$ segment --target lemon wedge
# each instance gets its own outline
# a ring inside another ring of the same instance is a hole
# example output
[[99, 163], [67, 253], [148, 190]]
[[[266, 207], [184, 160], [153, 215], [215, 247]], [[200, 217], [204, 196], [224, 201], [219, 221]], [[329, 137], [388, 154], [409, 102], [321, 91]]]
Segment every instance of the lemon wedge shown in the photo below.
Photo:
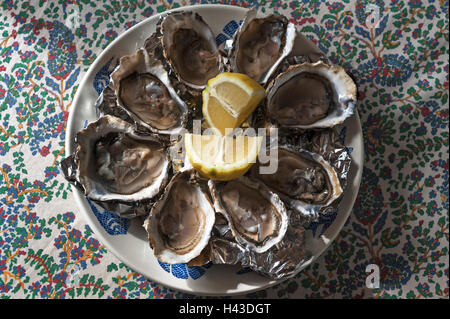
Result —
[[209, 80], [206, 87], [202, 93], [203, 104], [202, 111], [206, 122], [211, 128], [215, 129], [223, 135], [227, 134], [227, 128], [229, 128], [229, 134], [235, 128], [239, 126], [254, 110], [265, 95], [265, 89], [255, 81], [245, 74], [224, 72]]
[[256, 161], [261, 145], [263, 136], [236, 136], [236, 137], [216, 135], [203, 135], [187, 133], [184, 136], [184, 142], [186, 154], [193, 167], [204, 177], [213, 180], [226, 181], [235, 179], [245, 174], [248, 170]]

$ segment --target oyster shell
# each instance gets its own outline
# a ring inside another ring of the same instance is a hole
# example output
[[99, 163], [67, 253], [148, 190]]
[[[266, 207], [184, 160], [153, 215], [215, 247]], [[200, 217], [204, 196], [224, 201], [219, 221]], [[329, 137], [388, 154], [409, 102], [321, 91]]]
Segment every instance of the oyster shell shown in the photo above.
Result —
[[234, 237], [237, 242], [257, 253], [263, 253], [282, 240], [288, 225], [288, 218], [286, 209], [283, 203], [278, 196], [262, 184], [245, 177], [226, 182], [217, 182], [209, 181], [208, 183], [214, 202], [214, 206], [217, 212], [221, 213], [226, 219]]
[[278, 162], [278, 166], [276, 172], [269, 174], [265, 174], [260, 170], [261, 166], [259, 162], [250, 168], [250, 176], [262, 182], [268, 187], [277, 193], [291, 207], [306, 217], [316, 218], [322, 209], [331, 205], [342, 195], [343, 191], [339, 178], [334, 168], [320, 155], [303, 150], [288, 146], [279, 146], [277, 150]]
[[233, 37], [233, 43], [229, 53], [231, 67], [234, 72], [242, 73], [246, 74], [263, 85], [266, 84], [273, 73], [284, 58], [289, 55], [294, 45], [296, 34], [295, 26], [288, 21], [286, 17], [274, 14], [261, 18], [257, 18], [257, 13], [256, 9], [250, 9], [246, 15], [242, 24]]
[[203, 189], [193, 177], [194, 170], [185, 170], [175, 174], [169, 183], [162, 197], [153, 207], [150, 213], [144, 223], [144, 227], [148, 234], [149, 243], [153, 250], [155, 255], [160, 261], [171, 264], [178, 263], [186, 263], [199, 256], [207, 245], [209, 241], [215, 220], [215, 212], [212, 204], [208, 196]]
[[116, 94], [114, 90], [111, 85], [106, 86], [101, 93], [97, 99], [95, 105], [97, 116], [99, 118], [105, 115], [109, 115], [117, 117], [130, 123], [134, 125], [134, 121], [122, 107], [118, 104], [118, 100]]
[[77, 141], [78, 145], [74, 159], [77, 169], [77, 179], [84, 189], [86, 197], [98, 201], [110, 201], [135, 202], [152, 200], [166, 185], [170, 171], [170, 160], [165, 145], [155, 136], [143, 136], [136, 134], [133, 126], [127, 122], [115, 117], [107, 115], [102, 117], [95, 122], [90, 123], [86, 128], [77, 134]]
[[222, 58], [216, 44], [215, 36], [208, 25], [199, 14], [191, 11], [179, 11], [167, 15], [162, 18], [158, 31], [162, 36], [161, 38], [164, 56], [180, 82], [195, 90], [201, 90], [206, 87], [207, 81], [223, 71], [223, 65]]
[[356, 102], [356, 85], [348, 74], [341, 67], [334, 65], [328, 65], [320, 61], [315, 63], [306, 63], [290, 66], [287, 70], [276, 77], [267, 88], [267, 95], [265, 103], [267, 120], [282, 128], [290, 128], [307, 129], [331, 127], [341, 123], [348, 117], [353, 115]]
[[163, 134], [178, 134], [186, 124], [188, 113], [188, 108], [175, 91], [171, 85], [168, 75], [162, 63], [158, 60], [149, 56], [145, 49], [139, 49], [134, 56], [125, 56], [120, 59], [120, 64], [116, 70], [111, 74], [112, 86], [116, 94], [118, 103], [128, 115], [138, 126], [142, 126], [151, 132]]

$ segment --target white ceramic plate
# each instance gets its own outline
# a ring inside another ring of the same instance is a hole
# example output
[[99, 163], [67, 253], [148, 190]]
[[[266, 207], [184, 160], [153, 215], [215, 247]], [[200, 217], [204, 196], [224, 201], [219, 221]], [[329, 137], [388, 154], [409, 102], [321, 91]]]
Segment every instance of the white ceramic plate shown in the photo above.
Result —
[[[87, 201], [83, 193], [72, 187], [76, 201], [85, 218], [103, 244], [123, 262], [135, 271], [158, 283], [170, 288], [189, 293], [204, 295], [226, 295], [243, 294], [265, 288], [280, 282], [263, 277], [251, 271], [246, 271], [234, 266], [218, 265], [188, 268], [185, 264], [174, 265], [162, 264], [158, 262], [148, 244], [145, 232], [139, 219], [131, 220], [122, 219]], [[109, 81], [109, 75], [117, 64], [119, 58], [124, 55], [133, 54], [155, 30], [160, 15], [155, 15], [136, 25], [125, 32], [109, 45], [88, 70], [77, 91], [69, 116], [66, 141], [66, 155], [74, 153], [75, 147], [74, 138], [77, 132], [86, 126], [86, 122], [97, 120], [94, 104], [99, 94]], [[318, 222], [314, 229], [307, 232], [307, 245], [314, 255], [312, 262], [328, 247], [341, 229], [350, 213], [358, 192], [363, 168], [363, 149], [362, 132], [358, 114], [346, 120], [342, 133], [345, 134], [345, 143], [351, 150], [352, 164], [344, 197], [340, 204], [338, 213]], [[219, 5], [199, 5], [177, 9], [197, 11], [211, 27], [220, 42], [230, 38], [243, 18], [247, 10], [239, 7]], [[296, 47], [315, 49], [311, 42], [302, 39], [302, 44], [296, 43]]]

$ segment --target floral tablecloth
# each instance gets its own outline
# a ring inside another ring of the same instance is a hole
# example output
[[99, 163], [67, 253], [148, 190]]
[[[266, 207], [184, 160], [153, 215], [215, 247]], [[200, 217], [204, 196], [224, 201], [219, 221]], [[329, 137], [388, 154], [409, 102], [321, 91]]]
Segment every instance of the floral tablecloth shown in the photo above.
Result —
[[[216, 2], [247, 7], [258, 6], [262, 11], [283, 13], [333, 61], [352, 74], [358, 86], [358, 108], [362, 123], [365, 147], [365, 162], [360, 192], [351, 215], [341, 233], [326, 252], [312, 265], [295, 277], [273, 287], [242, 297], [259, 298], [449, 298], [449, 108], [449, 0], [371, 0], [343, 1], [299, 0], [295, 1], [222, 1]], [[216, 1], [88, 0], [22, 1], [4, 0], [0, 7], [0, 298], [173, 298], [194, 297], [162, 287], [128, 268], [105, 248], [79, 213], [69, 186], [58, 165], [65, 155], [64, 144], [67, 119], [77, 87], [93, 61], [112, 40], [135, 24], [153, 15], [175, 7]], [[376, 264], [380, 270], [380, 288], [367, 288], [367, 264]]]

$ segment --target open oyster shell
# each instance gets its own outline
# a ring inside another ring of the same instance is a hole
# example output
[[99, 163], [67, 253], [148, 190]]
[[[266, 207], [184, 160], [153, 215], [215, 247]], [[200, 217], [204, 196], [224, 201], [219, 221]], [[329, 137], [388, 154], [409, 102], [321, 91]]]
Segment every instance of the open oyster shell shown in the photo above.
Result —
[[145, 49], [138, 49], [135, 55], [129, 56], [125, 56], [120, 59], [120, 64], [111, 75], [112, 84], [111, 85], [116, 95], [118, 104], [137, 125], [145, 128], [151, 132], [162, 134], [177, 134], [185, 127], [188, 116], [188, 108], [181, 98], [177, 94], [171, 84], [167, 73], [162, 63], [158, 60], [149, 56]]
[[291, 66], [284, 72], [278, 75], [269, 85], [267, 89], [267, 96], [265, 102], [265, 109], [267, 120], [281, 128], [288, 128], [307, 129], [331, 127], [341, 123], [347, 118], [353, 114], [356, 103], [356, 85], [348, 74], [341, 67], [334, 65], [328, 65], [321, 61], [314, 63], [304, 63]]
[[152, 200], [163, 188], [167, 183], [170, 172], [170, 161], [166, 147], [157, 137], [151, 135], [147, 136], [137, 135], [132, 125], [118, 118], [107, 115], [90, 124], [76, 135], [78, 145], [74, 159], [77, 168], [76, 174], [77, 179], [84, 189], [85, 195], [95, 201], [110, 201], [135, 202]]
[[224, 67], [221, 55], [217, 46], [214, 34], [208, 25], [199, 14], [191, 11], [178, 11], [164, 16], [160, 22], [157, 32], [161, 34], [161, 40], [164, 56], [170, 67], [180, 82], [195, 90], [201, 90], [206, 87], [207, 81], [223, 71]]
[[221, 213], [226, 219], [236, 241], [249, 249], [258, 253], [263, 253], [282, 240], [287, 228], [288, 222], [287, 212], [283, 203], [276, 194], [272, 192], [262, 184], [245, 177], [227, 182], [217, 182], [209, 181], [208, 185], [214, 201], [214, 206], [217, 212]]
[[180, 263], [187, 263], [200, 255], [208, 243], [215, 220], [215, 211], [207, 193], [203, 189], [194, 176], [194, 170], [184, 170], [174, 175], [161, 198], [153, 207], [149, 215], [143, 224], [148, 234], [149, 243], [153, 250], [155, 255], [160, 261], [171, 264]]
[[262, 165], [259, 162], [250, 169], [250, 176], [262, 182], [268, 187], [279, 195], [288, 206], [306, 217], [313, 220], [318, 217], [322, 209], [331, 205], [344, 193], [337, 173], [331, 164], [326, 161], [321, 155], [297, 148], [291, 145], [283, 145], [276, 149], [278, 161], [277, 170], [273, 173], [264, 173], [261, 169]]
[[117, 96], [111, 84], [107, 85], [97, 99], [95, 105], [97, 115], [97, 119], [103, 116], [108, 115], [114, 116], [126, 121], [134, 125], [135, 121], [129, 115], [119, 104], [118, 101]]
[[265, 17], [257, 18], [257, 9], [250, 9], [246, 15], [243, 22], [234, 36], [232, 45], [229, 51], [229, 62], [233, 72], [242, 73], [246, 74], [263, 85], [265, 85], [283, 59], [290, 54], [294, 44], [296, 35], [295, 26], [288, 21], [286, 17], [274, 14]]

